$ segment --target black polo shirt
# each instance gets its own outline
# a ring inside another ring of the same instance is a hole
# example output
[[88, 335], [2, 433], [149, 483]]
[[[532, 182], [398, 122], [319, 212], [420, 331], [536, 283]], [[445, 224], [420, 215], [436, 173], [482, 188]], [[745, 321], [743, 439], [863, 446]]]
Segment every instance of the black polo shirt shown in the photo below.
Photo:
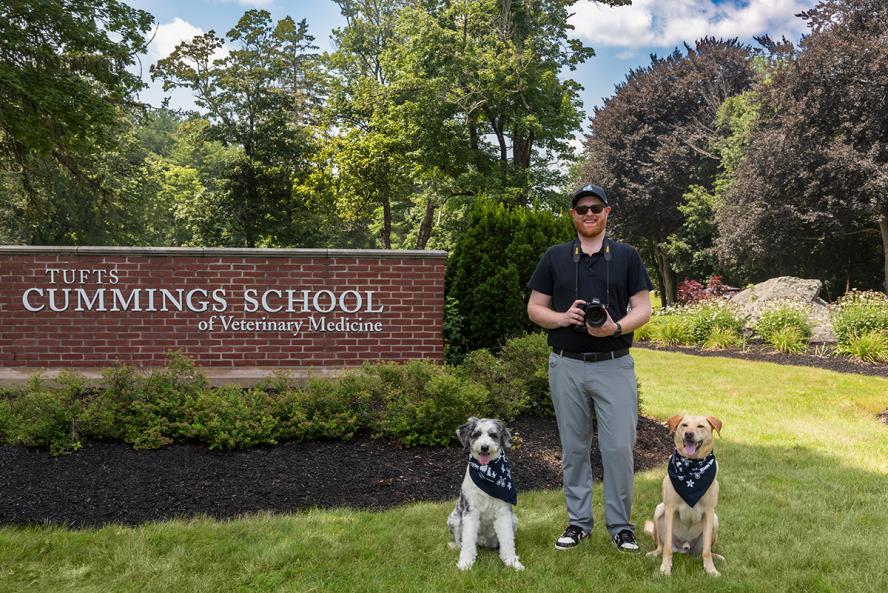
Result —
[[[589, 303], [594, 297], [607, 306], [611, 317], [616, 323], [626, 315], [630, 296], [644, 290], [652, 290], [652, 283], [639, 254], [632, 246], [605, 237], [601, 251], [591, 255], [581, 252], [579, 262], [575, 264], [573, 260], [574, 247], [579, 245], [577, 240], [553, 246], [544, 254], [527, 285], [530, 289], [552, 296], [552, 309], [559, 312], [567, 311], [576, 299], [581, 299]], [[623, 349], [631, 346], [633, 334], [629, 333], [616, 337], [598, 338], [569, 327], [552, 329], [548, 333], [548, 343], [553, 349], [575, 352], [603, 352]], [[610, 253], [609, 262], [604, 255], [608, 249]]]

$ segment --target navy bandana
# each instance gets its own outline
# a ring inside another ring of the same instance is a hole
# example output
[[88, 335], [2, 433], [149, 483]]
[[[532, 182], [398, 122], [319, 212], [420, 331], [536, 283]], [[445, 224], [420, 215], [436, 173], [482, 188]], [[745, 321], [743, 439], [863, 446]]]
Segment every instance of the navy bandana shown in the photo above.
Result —
[[517, 504], [517, 491], [513, 483], [511, 474], [505, 454], [503, 452], [499, 457], [486, 465], [482, 465], [470, 455], [468, 465], [470, 477], [476, 486], [489, 495], [514, 505]]
[[676, 450], [670, 458], [668, 466], [668, 475], [673, 486], [682, 499], [691, 507], [695, 506], [715, 480], [717, 469], [715, 458], [712, 452], [702, 460], [690, 459], [682, 456]]

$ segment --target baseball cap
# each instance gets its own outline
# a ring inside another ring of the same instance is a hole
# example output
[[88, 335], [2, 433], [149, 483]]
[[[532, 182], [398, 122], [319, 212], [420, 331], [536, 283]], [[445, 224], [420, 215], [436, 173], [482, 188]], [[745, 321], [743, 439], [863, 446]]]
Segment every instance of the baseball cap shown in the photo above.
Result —
[[595, 196], [602, 200], [605, 205], [609, 205], [605, 191], [600, 186], [592, 184], [588, 184], [581, 187], [574, 192], [572, 198], [571, 207], [574, 207], [581, 198], [587, 196]]

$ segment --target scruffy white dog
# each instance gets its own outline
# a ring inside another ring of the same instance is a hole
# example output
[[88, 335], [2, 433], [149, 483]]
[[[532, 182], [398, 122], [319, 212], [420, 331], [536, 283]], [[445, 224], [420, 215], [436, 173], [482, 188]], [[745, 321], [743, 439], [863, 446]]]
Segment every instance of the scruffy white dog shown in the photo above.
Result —
[[517, 527], [517, 519], [512, 510], [517, 501], [517, 494], [506, 459], [506, 451], [511, 448], [511, 435], [500, 420], [469, 417], [467, 423], [457, 428], [457, 435], [469, 456], [468, 463], [459, 498], [453, 511], [448, 518], [448, 526], [452, 534], [451, 548], [461, 550], [457, 566], [461, 570], [467, 570], [474, 564], [478, 546], [499, 550], [500, 558], [508, 566], [521, 571], [524, 567], [516, 554], [514, 537]]

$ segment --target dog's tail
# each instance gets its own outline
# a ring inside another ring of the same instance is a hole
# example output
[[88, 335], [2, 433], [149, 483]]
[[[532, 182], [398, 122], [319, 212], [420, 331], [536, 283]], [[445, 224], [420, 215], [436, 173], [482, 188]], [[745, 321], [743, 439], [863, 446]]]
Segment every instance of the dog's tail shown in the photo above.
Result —
[[653, 521], [649, 520], [645, 521], [643, 532], [647, 534], [652, 537], [654, 537], [654, 525]]

